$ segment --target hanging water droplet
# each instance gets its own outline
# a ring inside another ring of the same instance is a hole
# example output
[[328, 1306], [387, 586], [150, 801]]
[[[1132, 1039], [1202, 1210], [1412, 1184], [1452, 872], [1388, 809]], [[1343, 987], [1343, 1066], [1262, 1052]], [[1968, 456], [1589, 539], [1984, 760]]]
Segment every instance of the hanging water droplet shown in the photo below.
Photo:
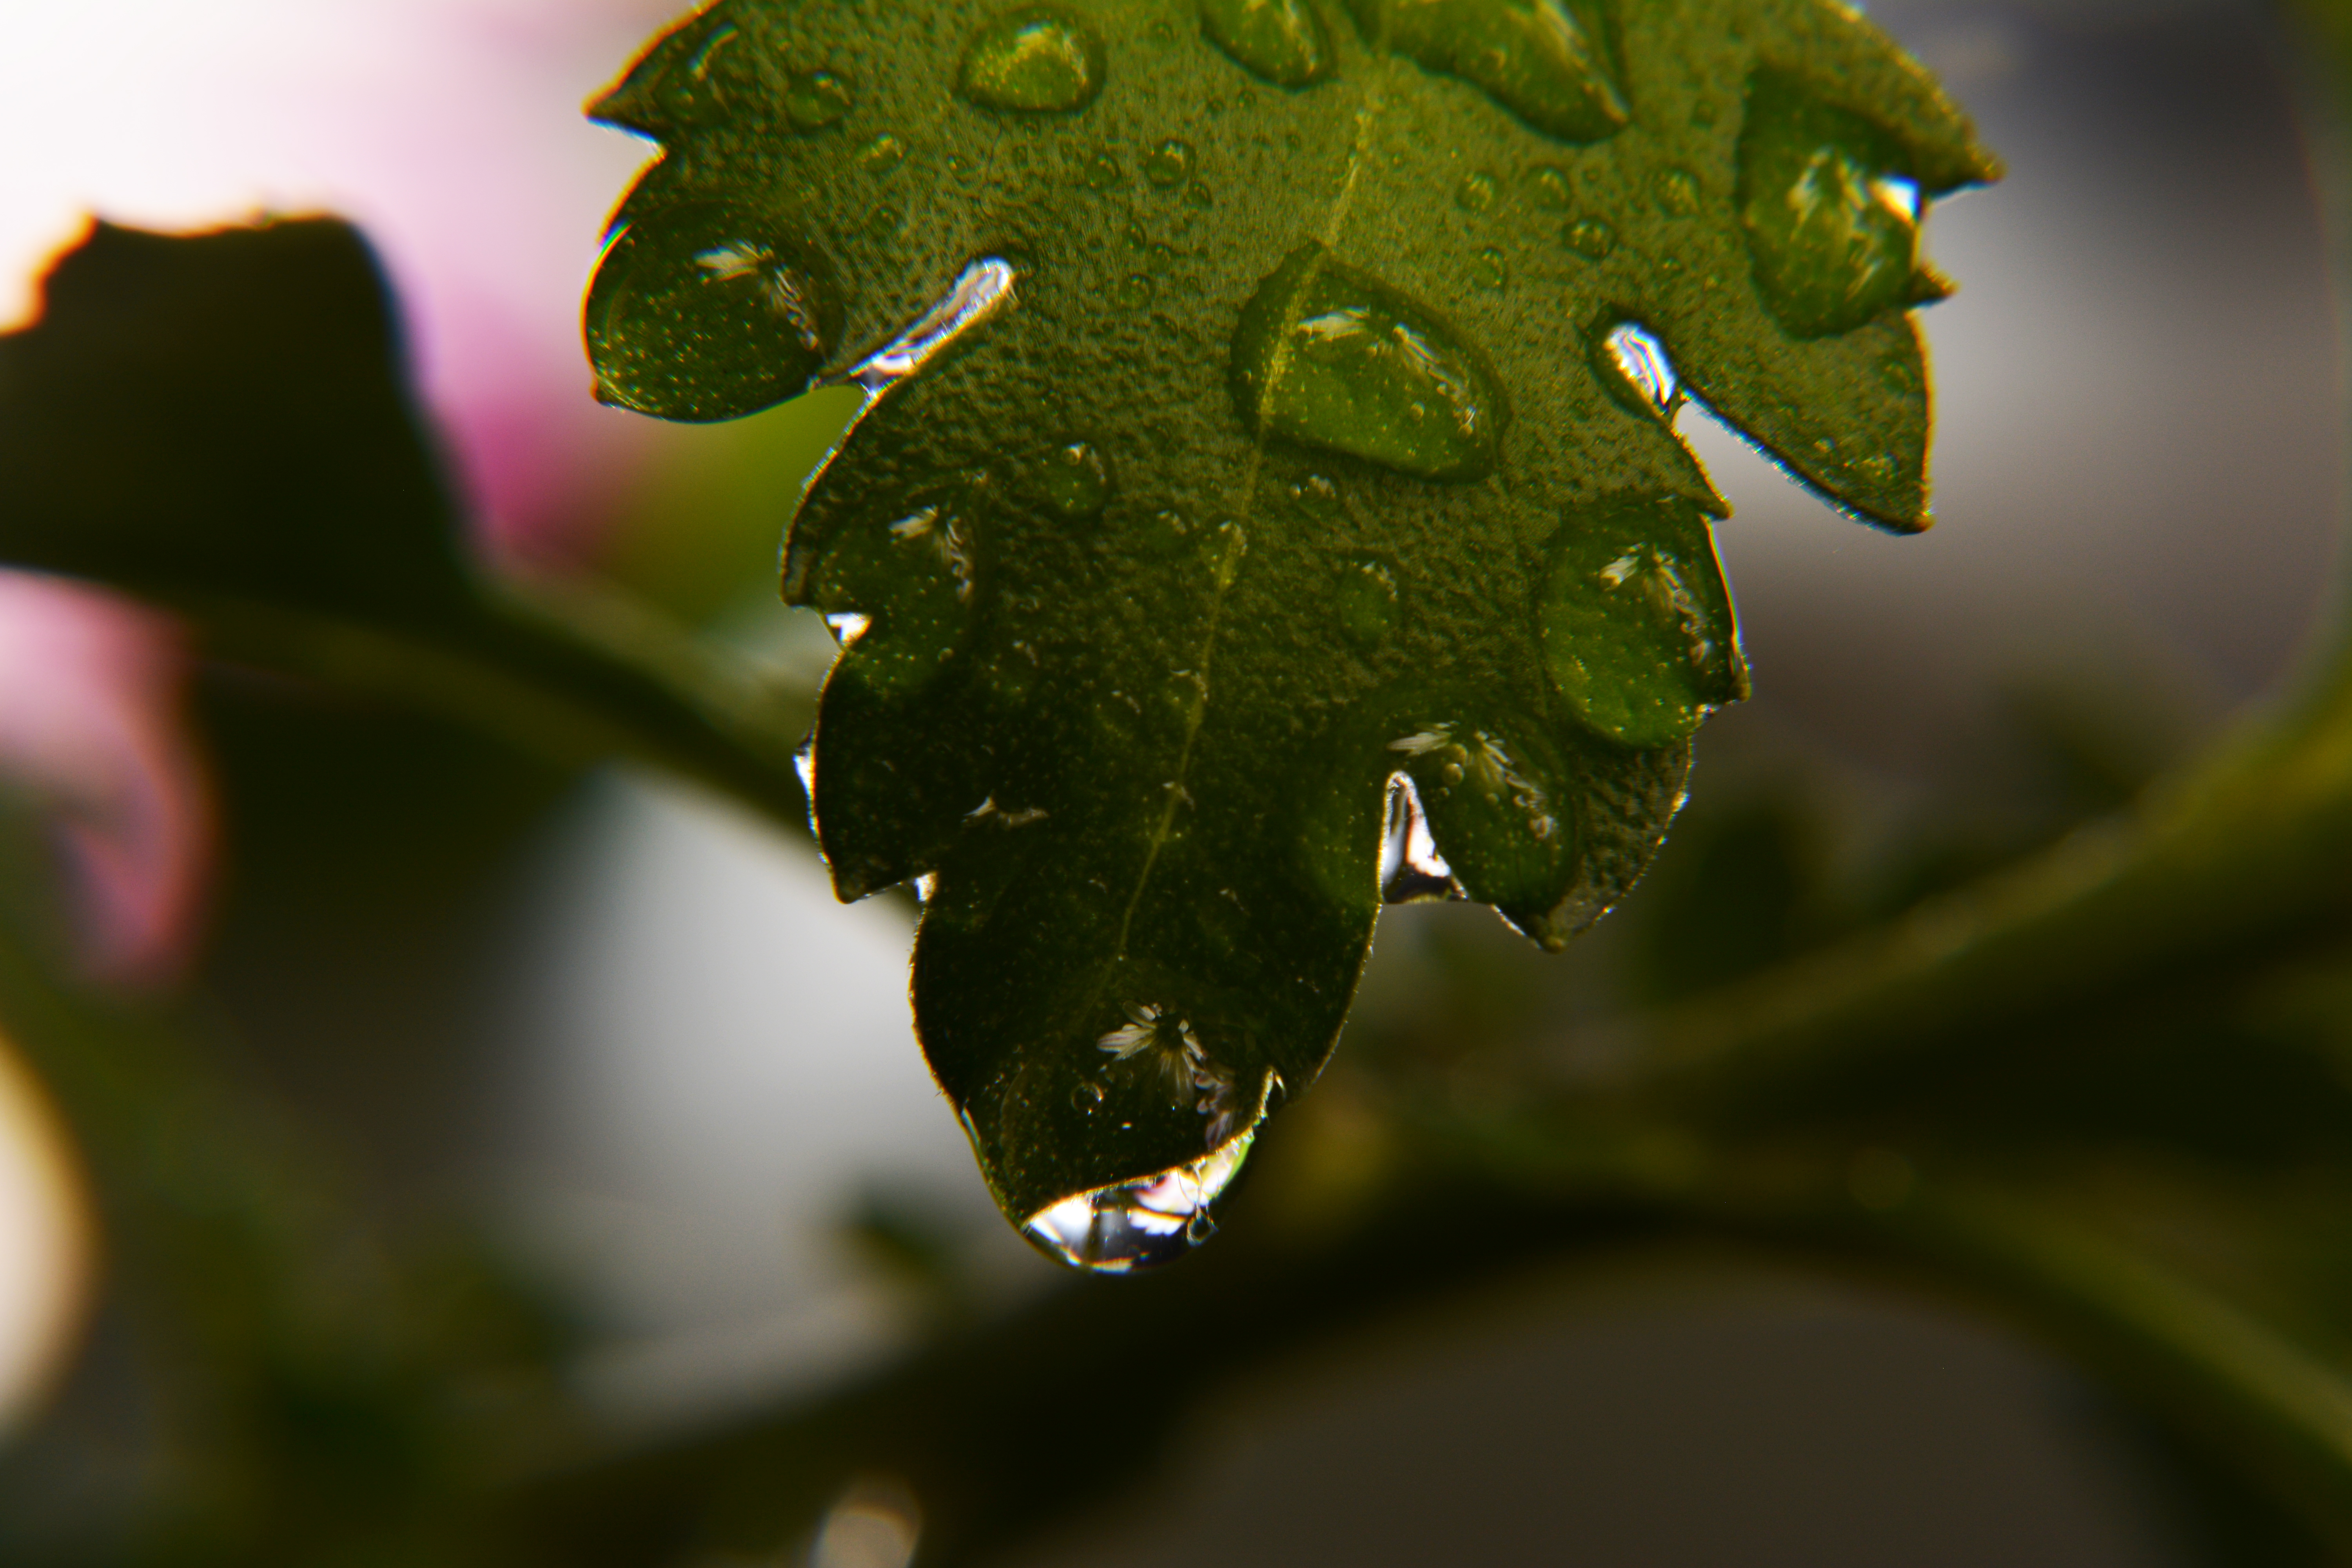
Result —
[[1747, 679], [1732, 606], [1706, 521], [1686, 501], [1626, 498], [1572, 510], [1553, 541], [1538, 612], [1547, 664], [1553, 684], [1585, 724], [1622, 744], [1643, 747], [1664, 745], [1690, 734], [1712, 708], [1746, 696]]
[[1162, 142], [1145, 158], [1144, 168], [1145, 176], [1153, 185], [1165, 189], [1181, 185], [1191, 177], [1194, 160], [1193, 149], [1187, 142], [1172, 138]]
[[1563, 141], [1584, 143], [1611, 136], [1629, 123], [1630, 115], [1599, 30], [1572, 0], [1348, 0], [1367, 43], [1406, 55], [1426, 68], [1469, 80], [1535, 128]]
[[1420, 303], [1310, 243], [1294, 250], [1265, 281], [1241, 313], [1230, 358], [1234, 392], [1244, 423], [1263, 434], [1355, 456], [1428, 479], [1473, 479], [1493, 471], [1507, 412], [1501, 387], [1482, 356]]
[[1084, 22], [1053, 6], [1028, 6], [1003, 15], [983, 26], [966, 50], [960, 71], [959, 91], [982, 108], [1011, 112], [1071, 112], [1087, 106], [1101, 91], [1107, 68], [1102, 42]]
[[1473, 258], [1472, 273], [1479, 287], [1491, 291], [1499, 291], [1507, 286], [1508, 273], [1506, 260], [1502, 250], [1487, 246], [1475, 252]]
[[1492, 208], [1498, 194], [1498, 183], [1494, 175], [1483, 171], [1475, 171], [1464, 176], [1455, 192], [1455, 204], [1464, 210], [1474, 213], [1484, 213]]
[[862, 145], [856, 154], [857, 164], [868, 174], [878, 176], [888, 174], [902, 163], [906, 154], [905, 144], [894, 134], [884, 132], [877, 135]]
[[1330, 36], [1312, 0], [1199, 0], [1202, 32], [1214, 45], [1243, 68], [1264, 79], [1285, 88], [1299, 89], [1331, 77], [1336, 68], [1336, 54]]
[[1023, 1229], [1034, 1242], [1066, 1264], [1097, 1272], [1121, 1273], [1164, 1264], [1184, 1256], [1214, 1227], [1202, 1223], [1239, 1173], [1255, 1137], [1255, 1125], [1193, 1163], [1062, 1199], [1026, 1219]]
[[1887, 310], [1919, 302], [1914, 287], [1920, 195], [1917, 184], [1901, 173], [1901, 154], [1889, 137], [1863, 118], [1823, 103], [1796, 84], [1768, 71], [1753, 81], [1739, 145], [1738, 201], [1759, 292], [1776, 318], [1795, 336], [1808, 338], [1850, 331]]
[[600, 399], [667, 418], [693, 421], [728, 420], [772, 405], [803, 390], [829, 351], [842, 322], [829, 267], [814, 246], [765, 213], [730, 202], [684, 202], [633, 216], [604, 250], [585, 309], [585, 329]]
[[1687, 170], [1676, 167], [1664, 170], [1657, 175], [1655, 186], [1657, 204], [1661, 211], [1672, 216], [1685, 217], [1696, 215], [1701, 206], [1701, 191], [1696, 177]]
[[1337, 582], [1336, 608], [1340, 629], [1360, 647], [1372, 647], [1385, 640], [1393, 629], [1398, 615], [1399, 597], [1395, 571], [1386, 561], [1375, 556], [1360, 555], [1349, 558], [1341, 566]]
[[[1602, 370], [1604, 384], [1623, 390], [1641, 409], [1659, 414], [1671, 414], [1680, 399], [1680, 384], [1664, 349], [1652, 333], [1634, 322], [1622, 322], [1610, 329], [1600, 340], [1605, 364]], [[1615, 376], [1607, 374], [1613, 368]]]
[[845, 82], [831, 70], [818, 69], [795, 73], [788, 79], [783, 97], [787, 119], [794, 131], [805, 133], [829, 127], [841, 120], [852, 110], [854, 100]]
[[1034, 468], [1032, 481], [1041, 501], [1067, 521], [1082, 521], [1099, 515], [1115, 489], [1107, 462], [1097, 449], [1085, 441], [1071, 441], [1052, 447]]
[[1591, 260], [1605, 259], [1613, 250], [1615, 242], [1614, 228], [1604, 220], [1597, 217], [1586, 217], [1570, 226], [1565, 237], [1569, 247]]
[[1572, 191], [1567, 176], [1560, 169], [1547, 165], [1536, 168], [1528, 175], [1528, 201], [1539, 211], [1559, 212], [1567, 210], [1572, 201]]
[[1148, 306], [1155, 297], [1157, 287], [1155, 279], [1148, 274], [1137, 273], [1123, 278], [1115, 288], [1114, 298], [1124, 310], [1139, 310]]
[[1471, 897], [1492, 904], [1512, 923], [1549, 947], [1562, 944], [1568, 934], [1552, 918], [1575, 883], [1578, 860], [1575, 807], [1578, 780], [1542, 739], [1539, 726], [1438, 723], [1390, 742], [1390, 750], [1402, 757], [1433, 838], [1433, 855], [1441, 851], [1454, 880]]
[[1390, 775], [1380, 872], [1382, 902], [1389, 904], [1459, 900], [1465, 896], [1436, 847], [1411, 775], [1401, 771]]

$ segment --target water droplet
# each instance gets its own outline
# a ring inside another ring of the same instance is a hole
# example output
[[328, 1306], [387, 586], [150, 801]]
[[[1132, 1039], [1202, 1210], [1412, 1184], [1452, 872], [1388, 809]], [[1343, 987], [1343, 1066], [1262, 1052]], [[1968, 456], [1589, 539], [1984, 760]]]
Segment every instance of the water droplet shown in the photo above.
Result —
[[1360, 646], [1368, 647], [1379, 645], [1391, 634], [1397, 617], [1399, 598], [1395, 571], [1390, 563], [1375, 556], [1360, 555], [1349, 558], [1341, 565], [1337, 583], [1337, 616], [1343, 633]]
[[1656, 177], [1656, 198], [1659, 209], [1669, 216], [1685, 217], [1696, 215], [1701, 206], [1701, 191], [1696, 177], [1686, 170], [1677, 167], [1662, 171]]
[[632, 216], [606, 248], [586, 302], [585, 328], [600, 399], [666, 418], [694, 421], [728, 420], [772, 405], [803, 390], [831, 348], [842, 323], [829, 267], [815, 247], [762, 211], [728, 202], [683, 202]]
[[1548, 668], [1555, 686], [1585, 724], [1623, 744], [1646, 747], [1666, 744], [1692, 733], [1709, 709], [1745, 696], [1746, 678], [1731, 605], [1706, 521], [1686, 501], [1627, 498], [1572, 510], [1554, 540], [1538, 612]]
[[1629, 122], [1630, 112], [1615, 80], [1601, 35], [1571, 0], [1348, 0], [1367, 43], [1406, 55], [1426, 68], [1468, 79], [1533, 127], [1563, 141], [1584, 143], [1611, 136]]
[[1538, 210], [1551, 212], [1566, 211], [1571, 204], [1572, 191], [1567, 175], [1559, 168], [1547, 165], [1536, 167], [1528, 176], [1529, 202]]
[[1073, 1108], [1083, 1113], [1090, 1113], [1103, 1103], [1106, 1092], [1100, 1084], [1089, 1081], [1082, 1081], [1073, 1087], [1072, 1095]]
[[1155, 279], [1148, 274], [1137, 273], [1123, 278], [1115, 288], [1115, 299], [1124, 310], [1139, 310], [1149, 305], [1156, 295], [1157, 285]]
[[664, 58], [651, 89], [656, 115], [648, 121], [630, 101], [635, 76], [608, 100], [594, 107], [593, 113], [657, 135], [674, 124], [709, 125], [739, 113], [753, 111], [768, 93], [753, 45], [733, 23], [719, 23], [692, 44], [680, 39], [684, 53]]
[[1637, 324], [1622, 321], [1607, 331], [1600, 341], [1605, 362], [1601, 373], [1613, 392], [1622, 387], [1625, 395], [1620, 398], [1641, 411], [1670, 415], [1680, 398], [1679, 380], [1663, 346], [1654, 335]]
[[899, 138], [887, 132], [875, 136], [861, 146], [856, 154], [858, 165], [868, 174], [877, 176], [887, 174], [898, 167], [905, 158], [906, 147]]
[[787, 82], [783, 97], [787, 119], [794, 131], [805, 133], [824, 129], [839, 121], [850, 111], [854, 101], [846, 83], [831, 70], [819, 69], [795, 73]]
[[1455, 203], [1463, 210], [1475, 213], [1484, 213], [1492, 208], [1498, 194], [1498, 183], [1494, 175], [1483, 171], [1476, 171], [1464, 176], [1455, 192]]
[[1339, 517], [1342, 510], [1342, 502], [1337, 485], [1328, 477], [1319, 473], [1307, 473], [1288, 486], [1289, 494], [1304, 511], [1317, 518], [1328, 521]]
[[1101, 91], [1106, 71], [1104, 49], [1099, 38], [1083, 22], [1054, 6], [1026, 6], [986, 23], [968, 47], [960, 69], [959, 89], [964, 96], [983, 108], [1010, 112], [1069, 112], [1087, 107]]
[[1255, 1135], [1255, 1125], [1193, 1163], [1065, 1198], [1028, 1218], [1023, 1228], [1034, 1243], [1070, 1266], [1103, 1273], [1122, 1273], [1168, 1263], [1185, 1255], [1213, 1230], [1213, 1224], [1202, 1224], [1241, 1171]]
[[1739, 145], [1738, 202], [1759, 292], [1774, 315], [1794, 336], [1808, 338], [1847, 332], [1890, 309], [1916, 302], [1914, 287], [1920, 193], [1916, 183], [1900, 174], [1900, 153], [1888, 136], [1858, 116], [1820, 102], [1796, 85], [1769, 71], [1755, 79]]
[[848, 379], [877, 399], [905, 377], [911, 375], [947, 346], [992, 316], [1012, 296], [1015, 275], [1011, 264], [999, 258], [988, 258], [966, 267], [948, 293], [891, 342], [850, 371]]
[[1390, 904], [1461, 900], [1465, 896], [1437, 849], [1411, 774], [1401, 771], [1390, 775], [1380, 874], [1382, 902]]
[[1082, 521], [1099, 515], [1113, 492], [1114, 484], [1106, 461], [1097, 449], [1085, 441], [1070, 441], [1051, 448], [1034, 467], [1031, 479], [1041, 501], [1066, 521]]
[[1172, 188], [1182, 184], [1191, 177], [1194, 160], [1193, 149], [1188, 142], [1173, 138], [1161, 142], [1147, 157], [1143, 165], [1146, 177], [1153, 185], [1162, 188]]
[[1196, 208], [1205, 209], [1213, 205], [1213, 195], [1206, 184], [1195, 179], [1184, 191], [1184, 199], [1187, 204]]
[[1569, 247], [1591, 260], [1604, 259], [1613, 251], [1615, 241], [1614, 228], [1604, 220], [1597, 217], [1586, 217], [1570, 226], [1565, 237]]
[[1242, 310], [1232, 350], [1232, 380], [1244, 422], [1261, 433], [1364, 458], [1420, 477], [1444, 479], [1481, 479], [1495, 468], [1507, 408], [1501, 387], [1483, 356], [1422, 305], [1311, 243], [1292, 251]]
[[1330, 77], [1336, 68], [1336, 52], [1328, 30], [1312, 0], [1199, 0], [1202, 32], [1213, 43], [1243, 68], [1268, 82], [1297, 89]]
[[1108, 152], [1098, 152], [1087, 158], [1082, 178], [1088, 188], [1097, 192], [1107, 192], [1123, 184], [1123, 173], [1116, 158]]
[[1508, 921], [1549, 947], [1565, 942], [1567, 934], [1552, 918], [1574, 885], [1578, 862], [1575, 810], [1579, 782], [1541, 737], [1539, 726], [1446, 724], [1435, 724], [1389, 743], [1411, 778], [1434, 842], [1454, 880], [1471, 897], [1494, 905]]
[[1479, 249], [1473, 257], [1473, 275], [1480, 288], [1492, 291], [1501, 290], [1507, 282], [1507, 267], [1503, 252], [1496, 247], [1489, 247]]

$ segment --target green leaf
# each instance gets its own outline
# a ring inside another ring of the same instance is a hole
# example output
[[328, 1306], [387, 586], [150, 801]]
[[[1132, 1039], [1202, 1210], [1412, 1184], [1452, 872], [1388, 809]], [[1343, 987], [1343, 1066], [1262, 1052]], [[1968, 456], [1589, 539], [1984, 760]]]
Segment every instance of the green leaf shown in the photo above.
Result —
[[602, 396], [668, 418], [725, 417], [824, 379], [865, 385], [869, 402], [793, 520], [783, 590], [844, 630], [812, 752], [819, 837], [842, 897], [927, 878], [913, 990], [923, 1044], [1005, 1212], [1050, 1251], [1097, 1268], [1155, 1261], [1199, 1238], [1265, 1114], [1317, 1076], [1340, 1025], [1381, 900], [1384, 832], [1421, 811], [1457, 887], [1553, 947], [1601, 914], [1637, 878], [1681, 797], [1690, 731], [1747, 682], [1706, 522], [1727, 510], [1670, 426], [1685, 386], [1843, 509], [1898, 531], [1925, 527], [1926, 372], [1907, 307], [1944, 291], [1915, 257], [1918, 203], [1997, 172], [1935, 85], [1853, 11], [1821, 0], [1113, 0], [1007, 6], [723, 0], [664, 37], [593, 111], [665, 145], [622, 207], [586, 315]]

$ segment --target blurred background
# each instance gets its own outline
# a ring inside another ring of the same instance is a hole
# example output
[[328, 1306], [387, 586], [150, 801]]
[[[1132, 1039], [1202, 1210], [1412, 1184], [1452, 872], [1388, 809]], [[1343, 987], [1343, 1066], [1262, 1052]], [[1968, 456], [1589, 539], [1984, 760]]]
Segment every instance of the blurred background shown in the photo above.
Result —
[[[368, 1211], [468, 1237], [554, 1304], [559, 1375], [609, 1423], [672, 1433], [877, 1365], [920, 1327], [899, 1272], [908, 1236], [992, 1300], [1055, 1282], [996, 1216], [908, 1028], [903, 905], [836, 906], [812, 853], [700, 795], [630, 771], [567, 775], [444, 725], [229, 668], [183, 668], [170, 627], [85, 591], [22, 579], [0, 590], [0, 756], [16, 816], [40, 825], [90, 964], [131, 984], [188, 984]], [[1337, 1076], [1403, 1055], [1475, 1058], [1769, 958], [2069, 831], [2242, 717], [2289, 678], [2336, 584], [2344, 418], [2331, 271], [2287, 45], [2263, 10], [2234, 0], [1899, 0], [1870, 8], [1969, 108], [2009, 178], [1935, 209], [1927, 249], [1962, 291], [1925, 313], [1937, 400], [1935, 531], [1896, 540], [1835, 516], [1693, 407], [1680, 420], [1737, 512], [1719, 531], [1758, 693], [1703, 732], [1693, 807], [1650, 883], [1580, 951], [1547, 960], [1477, 909], [1390, 910]], [[2200, 1521], [2158, 1443], [2032, 1347], [1956, 1311], [1714, 1255], [1674, 1253], [1602, 1276], [1563, 1274], [1344, 1342], [1205, 1415], [1152, 1493], [1075, 1524], [1033, 1560], [1052, 1563], [2152, 1563], [2192, 1562]], [[838, 401], [698, 430], [657, 426], [591, 402], [576, 311], [604, 217], [647, 150], [578, 113], [672, 10], [656, 0], [0, 0], [0, 319], [27, 320], [39, 271], [90, 216], [166, 229], [326, 210], [362, 225], [398, 286], [420, 389], [493, 570], [604, 583], [813, 690], [832, 643], [772, 592], [777, 542], [800, 478], [839, 426]], [[0, 1055], [0, 1471], [72, 1499], [103, 1492], [140, 1423], [73, 1150], [34, 1080]]]

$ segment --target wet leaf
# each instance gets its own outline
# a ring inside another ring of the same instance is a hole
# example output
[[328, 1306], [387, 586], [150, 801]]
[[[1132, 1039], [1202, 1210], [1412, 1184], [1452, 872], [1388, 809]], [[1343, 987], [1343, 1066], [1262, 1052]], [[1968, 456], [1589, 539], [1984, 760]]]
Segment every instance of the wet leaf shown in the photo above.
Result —
[[[1178, 1254], [1202, 1236], [1264, 1114], [1315, 1079], [1346, 1010], [1381, 902], [1385, 823], [1424, 821], [1447, 877], [1549, 947], [1592, 921], [1637, 878], [1681, 797], [1690, 731], [1747, 683], [1707, 524], [1727, 510], [1670, 425], [1686, 390], [1848, 511], [1896, 531], [1926, 525], [1927, 376], [1908, 308], [1945, 290], [1916, 257], [1920, 204], [1997, 171], [1935, 85], [1853, 11], [1817, 0], [1113, 0], [1022, 5], [723, 0], [661, 38], [593, 111], [665, 147], [622, 206], [586, 319], [603, 396], [668, 418], [723, 417], [821, 378], [856, 381], [871, 399], [792, 523], [783, 591], [842, 631], [811, 752], [820, 840], [843, 898], [923, 878], [913, 995], [923, 1044], [1009, 1216], [1069, 1261], [1116, 1268]], [[818, 75], [838, 89], [822, 122], [793, 106]]]

